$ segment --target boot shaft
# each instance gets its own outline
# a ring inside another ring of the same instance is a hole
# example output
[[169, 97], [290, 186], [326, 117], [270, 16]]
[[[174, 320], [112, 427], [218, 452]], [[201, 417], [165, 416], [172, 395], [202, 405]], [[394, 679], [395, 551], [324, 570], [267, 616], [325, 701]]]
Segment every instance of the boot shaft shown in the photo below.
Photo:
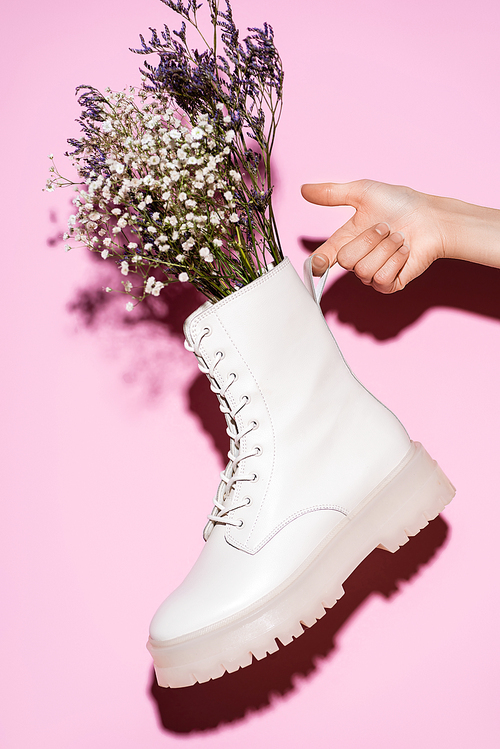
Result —
[[218, 494], [226, 507], [225, 537], [230, 544], [251, 554], [255, 553], [286, 525], [306, 513], [327, 509], [346, 514], [352, 511], [353, 496], [366, 496], [403, 458], [410, 448], [408, 435], [396, 417], [361, 385], [348, 368], [316, 302], [300, 280], [289, 260], [285, 261], [252, 283], [214, 305], [206, 304], [186, 320], [185, 330], [188, 346], [193, 349], [219, 396], [232, 438], [228, 479]]

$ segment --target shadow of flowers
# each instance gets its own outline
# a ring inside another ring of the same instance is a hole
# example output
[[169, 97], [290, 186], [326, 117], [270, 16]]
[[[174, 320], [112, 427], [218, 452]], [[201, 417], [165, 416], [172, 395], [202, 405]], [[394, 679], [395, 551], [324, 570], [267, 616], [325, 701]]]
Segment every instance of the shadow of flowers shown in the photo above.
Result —
[[[139, 326], [148, 327], [159, 327], [175, 338], [183, 340], [183, 325], [185, 318], [207, 299], [189, 283], [174, 283], [168, 286], [159, 298], [149, 295], [130, 313], [124, 311], [125, 296], [106, 292], [104, 287], [119, 289], [123, 279], [115, 266], [110, 264], [105, 269], [100, 257], [92, 253], [88, 253], [91, 260], [96, 263], [100, 273], [97, 278], [78, 289], [68, 305], [68, 310], [76, 316], [85, 328], [97, 328], [103, 321], [105, 316], [111, 315], [114, 325], [127, 328], [133, 328]], [[118, 301], [121, 305], [118, 311]]]

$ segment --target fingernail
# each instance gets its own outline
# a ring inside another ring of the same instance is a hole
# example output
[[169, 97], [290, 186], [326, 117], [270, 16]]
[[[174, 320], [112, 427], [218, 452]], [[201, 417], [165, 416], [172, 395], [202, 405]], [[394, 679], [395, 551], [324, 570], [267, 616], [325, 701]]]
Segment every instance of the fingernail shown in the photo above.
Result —
[[390, 228], [388, 224], [383, 222], [384, 223], [380, 223], [375, 227], [375, 231], [382, 236], [384, 236], [388, 234], [390, 230]]
[[399, 248], [399, 252], [404, 255], [409, 254], [410, 250], [410, 249], [408, 246], [404, 245]]
[[313, 256], [312, 263], [312, 267], [315, 272], [319, 274], [324, 272], [327, 268], [329, 264], [328, 259], [324, 256], [320, 254]]
[[402, 243], [404, 240], [404, 236], [399, 232], [394, 232], [391, 236], [392, 240], [397, 243]]

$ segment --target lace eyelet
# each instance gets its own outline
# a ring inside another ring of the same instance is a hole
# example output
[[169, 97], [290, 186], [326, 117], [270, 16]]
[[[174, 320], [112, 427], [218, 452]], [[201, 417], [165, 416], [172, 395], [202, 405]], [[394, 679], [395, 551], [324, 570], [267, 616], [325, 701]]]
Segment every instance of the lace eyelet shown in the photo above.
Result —
[[238, 378], [238, 377], [237, 373], [233, 372], [230, 372], [228, 375], [228, 377], [231, 377], [233, 381], [233, 382], [237, 380]]
[[215, 356], [220, 358], [218, 359], [221, 360], [223, 359], [225, 355], [223, 351], [217, 351], [216, 353], [215, 351]]
[[261, 447], [259, 446], [254, 446], [255, 456], [259, 456], [261, 455], [263, 451]]
[[249, 497], [247, 497], [245, 498], [246, 506], [250, 506], [252, 503], [252, 499]]
[[253, 419], [250, 423], [252, 426], [253, 430], [257, 429], [259, 426], [259, 422], [257, 420]]
[[244, 526], [244, 522], [241, 518], [238, 522], [238, 526], [236, 527], [241, 528]]
[[212, 334], [212, 330], [210, 326], [209, 327], [208, 325], [203, 328], [203, 333], [206, 335], [210, 335]]
[[258, 475], [257, 473], [253, 473], [251, 480], [252, 483], [255, 483], [258, 479]]

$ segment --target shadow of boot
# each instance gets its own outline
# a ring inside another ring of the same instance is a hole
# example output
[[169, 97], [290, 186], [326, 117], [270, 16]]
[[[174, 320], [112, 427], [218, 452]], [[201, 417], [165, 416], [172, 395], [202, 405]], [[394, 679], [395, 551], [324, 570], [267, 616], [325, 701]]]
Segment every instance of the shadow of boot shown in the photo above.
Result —
[[213, 445], [219, 454], [221, 459], [221, 468], [226, 465], [228, 458], [229, 440], [226, 429], [227, 425], [224, 417], [219, 408], [219, 402], [210, 388], [210, 384], [206, 376], [200, 373], [193, 381], [190, 386], [188, 392], [188, 403], [190, 411], [195, 415], [205, 433], [210, 437]]

